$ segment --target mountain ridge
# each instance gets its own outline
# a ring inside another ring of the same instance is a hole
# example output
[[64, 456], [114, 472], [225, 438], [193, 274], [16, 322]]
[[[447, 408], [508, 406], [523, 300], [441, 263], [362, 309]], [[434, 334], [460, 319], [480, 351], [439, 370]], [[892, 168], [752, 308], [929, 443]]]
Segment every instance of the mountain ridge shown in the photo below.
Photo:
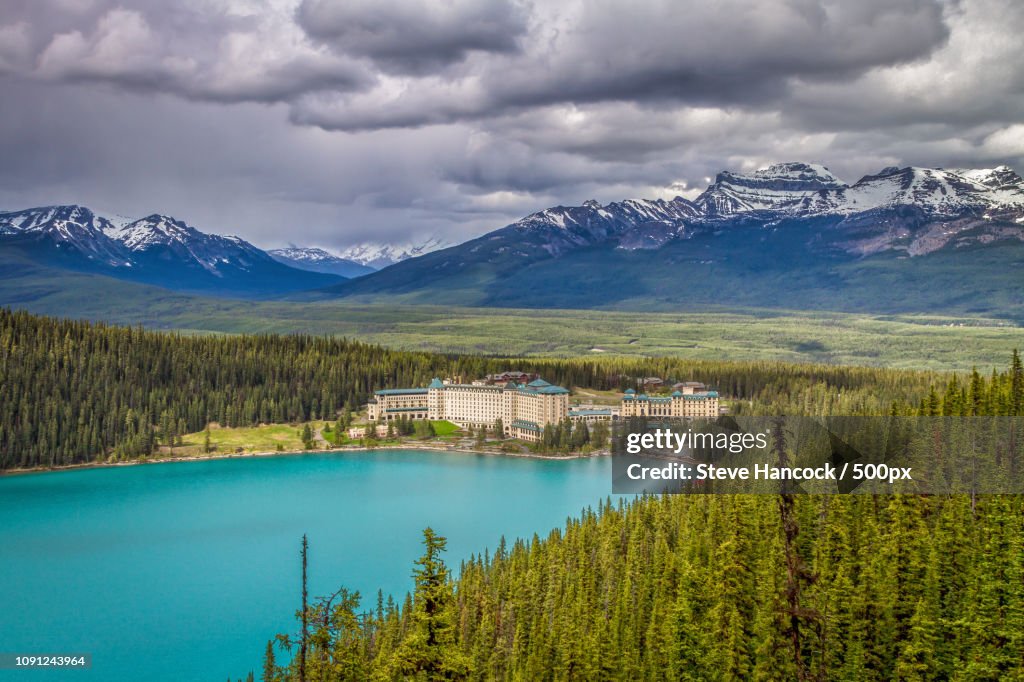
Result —
[[[930, 286], [923, 278], [903, 275], [942, 263], [941, 276], [967, 277], [985, 249], [1002, 248], [1009, 253], [1024, 243], [1024, 180], [1009, 166], [980, 169], [890, 167], [847, 184], [822, 164], [788, 162], [747, 173], [724, 171], [695, 199], [628, 199], [604, 204], [591, 199], [578, 206], [551, 206], [461, 244], [450, 245], [435, 237], [416, 244], [357, 244], [338, 256], [321, 249], [297, 247], [264, 251], [238, 237], [207, 234], [176, 218], [156, 213], [137, 220], [111, 220], [77, 204], [0, 212], [0, 246], [15, 248], [55, 267], [99, 272], [177, 290], [248, 296], [296, 295], [323, 298], [369, 295], [476, 305], [536, 307], [596, 307], [629, 301], [669, 309], [697, 296], [687, 279], [699, 271], [723, 305], [742, 298], [745, 306], [771, 303], [795, 284], [833, 292], [837, 311], [843, 308], [856, 269], [885, 268], [894, 286]], [[988, 260], [1007, 263], [1006, 285], [1011, 287], [1016, 255]], [[357, 280], [338, 278], [336, 268], [362, 267]], [[962, 296], [976, 308], [987, 310], [981, 292]], [[761, 298], [740, 295], [741, 288], [763, 287]], [[926, 267], [922, 258], [947, 252], [955, 258], [932, 258]], [[828, 306], [829, 300], [817, 296], [807, 305]], [[999, 291], [1002, 281], [991, 280], [986, 291]], [[882, 298], [901, 295], [893, 289], [877, 293]], [[376, 264], [385, 268], [367, 273]]]
[[[780, 298], [793, 297], [794, 306], [844, 310], [869, 289], [880, 310], [901, 310], [901, 288], [945, 287], [951, 291], [932, 291], [922, 300], [929, 311], [956, 303], [956, 309], [1017, 310], [1019, 296], [995, 305], [1012, 286], [1024, 240], [1024, 181], [1010, 168], [957, 170], [891, 167], [847, 185], [821, 165], [788, 162], [749, 174], [724, 172], [696, 199], [627, 200], [603, 205], [595, 201], [544, 209], [465, 243], [408, 260], [358, 280], [327, 288], [321, 297], [396, 296], [402, 300], [488, 306], [585, 308], [632, 305], [672, 310], [698, 299], [704, 304], [778, 307]], [[984, 287], [978, 281], [977, 263], [1001, 263], [1006, 272], [986, 273]], [[981, 251], [999, 247], [1007, 251], [990, 258]], [[949, 295], [959, 287], [963, 290], [957, 303]], [[873, 268], [885, 273], [884, 277], [868, 277]], [[693, 289], [695, 273], [704, 286]]]
[[39, 263], [84, 272], [94, 272], [177, 290], [240, 296], [269, 296], [325, 286], [343, 281], [342, 277], [305, 271], [282, 264], [260, 249], [238, 237], [204, 233], [182, 221], [160, 213], [117, 224], [81, 205], [56, 205], [0, 213], [0, 247], [15, 249]]

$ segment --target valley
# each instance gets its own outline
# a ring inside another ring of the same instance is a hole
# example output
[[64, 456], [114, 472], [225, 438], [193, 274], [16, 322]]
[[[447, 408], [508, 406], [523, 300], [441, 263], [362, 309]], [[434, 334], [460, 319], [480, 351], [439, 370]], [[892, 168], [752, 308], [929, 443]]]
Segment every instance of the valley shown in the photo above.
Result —
[[375, 302], [362, 303], [349, 300], [316, 302], [240, 301], [184, 295], [153, 287], [121, 283], [100, 276], [50, 271], [0, 257], [0, 304], [51, 316], [95, 320], [191, 334], [303, 333], [360, 339], [398, 349], [510, 356], [567, 357], [592, 356], [665, 356], [696, 359], [773, 360], [966, 371], [999, 363], [1020, 343], [1021, 328], [1011, 321], [977, 315], [904, 314], [887, 315], [705, 306], [675, 313], [545, 309], [496, 308]]

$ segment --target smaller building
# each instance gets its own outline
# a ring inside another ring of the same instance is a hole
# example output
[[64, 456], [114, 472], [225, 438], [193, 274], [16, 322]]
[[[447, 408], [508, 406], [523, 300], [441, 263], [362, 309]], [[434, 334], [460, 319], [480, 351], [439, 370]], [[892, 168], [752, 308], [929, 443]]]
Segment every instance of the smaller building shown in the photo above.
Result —
[[[396, 419], [401, 416], [411, 419], [427, 419], [429, 411], [427, 400], [428, 388], [403, 388], [401, 389], [384, 389], [375, 391], [375, 397], [370, 400], [368, 406], [368, 415], [370, 420], [379, 420], [382, 409], [386, 409], [386, 413]], [[441, 385], [439, 380], [435, 379], [438, 385]], [[382, 404], [386, 404], [386, 408], [382, 408]]]
[[504, 385], [510, 382], [518, 384], [526, 384], [539, 378], [538, 374], [512, 370], [496, 374], [486, 375], [485, 383], [492, 385]]
[[568, 416], [573, 423], [580, 423], [593, 424], [599, 422], [610, 422], [618, 417], [618, 411], [611, 408], [581, 407], [569, 409]]
[[[371, 427], [369, 426], [355, 426], [348, 429], [348, 438], [354, 440], [358, 440], [366, 437]], [[387, 435], [388, 428], [387, 424], [377, 424], [374, 428], [374, 434], [378, 437], [386, 437]]]
[[676, 383], [672, 386], [673, 390], [677, 390], [685, 393], [688, 388], [690, 393], [702, 392], [708, 389], [704, 383], [695, 381], [689, 381], [687, 382], [682, 382]]
[[683, 390], [676, 390], [669, 396], [650, 396], [646, 394], [638, 394], [632, 389], [627, 390], [623, 396], [620, 413], [623, 418], [634, 417], [671, 417], [694, 418], [716, 418], [719, 414], [719, 394], [715, 391], [695, 391], [693, 386], [684, 386]]

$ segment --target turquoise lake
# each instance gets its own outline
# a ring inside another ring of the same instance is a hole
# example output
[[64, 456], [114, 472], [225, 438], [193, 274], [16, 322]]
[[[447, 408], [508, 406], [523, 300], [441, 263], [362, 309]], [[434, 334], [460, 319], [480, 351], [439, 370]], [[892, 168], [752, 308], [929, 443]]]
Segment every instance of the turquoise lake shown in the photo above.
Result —
[[309, 534], [310, 596], [330, 593], [341, 585], [361, 591], [365, 608], [374, 607], [378, 588], [400, 600], [411, 587], [413, 561], [421, 552], [421, 530], [428, 525], [449, 539], [446, 561], [457, 571], [460, 560], [497, 545], [500, 538], [543, 536], [586, 506], [595, 506], [610, 494], [611, 461], [605, 458], [560, 461], [405, 450], [242, 458], [92, 469], [0, 477], [0, 652], [92, 653], [92, 669], [71, 671], [0, 671], [0, 680], [235, 680], [260, 667], [266, 642], [278, 632], [296, 632], [300, 590], [299, 546], [302, 533]]

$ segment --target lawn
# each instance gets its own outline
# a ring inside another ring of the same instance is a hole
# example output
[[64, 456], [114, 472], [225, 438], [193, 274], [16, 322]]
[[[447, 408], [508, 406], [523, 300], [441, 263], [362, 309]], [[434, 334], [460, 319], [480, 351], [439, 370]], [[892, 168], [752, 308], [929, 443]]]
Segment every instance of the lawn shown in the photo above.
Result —
[[[304, 449], [301, 437], [303, 425], [277, 424], [262, 424], [254, 427], [224, 428], [214, 424], [210, 429], [210, 440], [215, 449], [212, 454], [223, 454], [265, 452], [277, 451], [279, 444], [284, 451], [294, 451]], [[202, 454], [205, 432], [201, 431], [183, 436], [184, 445], [175, 447], [174, 452], [179, 455]], [[327, 422], [318, 421], [309, 423], [312, 429], [322, 428]]]
[[451, 422], [444, 420], [432, 420], [431, 423], [433, 427], [435, 434], [440, 437], [449, 436], [459, 431], [459, 427]]
[[[301, 434], [304, 424], [262, 424], [257, 426], [228, 428], [213, 424], [210, 429], [210, 442], [215, 448], [211, 455], [240, 454], [280, 451], [292, 452], [304, 450]], [[192, 456], [204, 454], [205, 431], [201, 431], [183, 436], [183, 444], [173, 449], [173, 456]], [[438, 439], [449, 440], [456, 438], [460, 428], [447, 420], [431, 421]], [[309, 423], [314, 433], [330, 424], [333, 432], [322, 434], [324, 438], [337, 445], [359, 444], [359, 441], [350, 441], [345, 435], [336, 440], [332, 422], [314, 421]], [[399, 440], [379, 439], [377, 445], [398, 444]], [[315, 441], [314, 449], [320, 449], [326, 446], [322, 441]], [[161, 456], [167, 456], [172, 453], [166, 448], [161, 448]]]

